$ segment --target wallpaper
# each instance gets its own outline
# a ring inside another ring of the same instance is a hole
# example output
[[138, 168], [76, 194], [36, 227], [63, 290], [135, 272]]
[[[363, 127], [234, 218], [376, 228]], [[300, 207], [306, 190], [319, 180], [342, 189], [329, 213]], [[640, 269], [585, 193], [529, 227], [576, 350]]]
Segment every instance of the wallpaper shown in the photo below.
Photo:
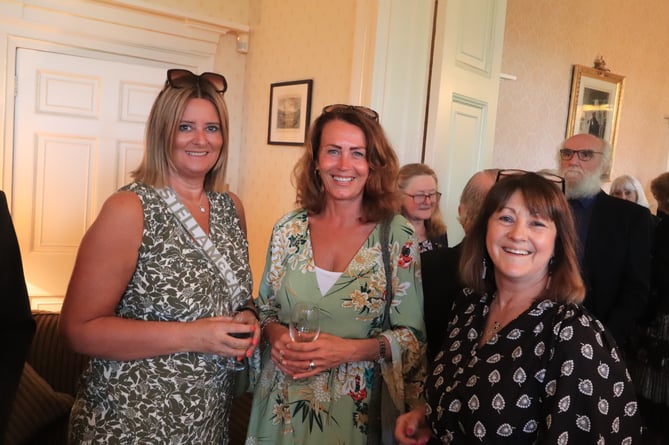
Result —
[[292, 168], [304, 150], [302, 146], [267, 145], [270, 87], [272, 83], [313, 78], [312, 121], [326, 104], [348, 101], [355, 20], [355, 0], [338, 0], [334, 2], [294, 0], [255, 0], [251, 2], [249, 48], [246, 77], [244, 137], [242, 143], [239, 194], [246, 208], [251, 265], [256, 290], [264, 268], [266, 252], [272, 228], [277, 219], [295, 207], [295, 190], [291, 182]]
[[652, 24], [666, 23], [669, 18], [669, 3], [665, 0], [648, 0], [633, 2], [622, 0], [564, 0], [557, 2], [529, 0], [508, 0], [502, 66], [502, 72], [516, 76], [518, 80], [501, 80], [500, 94], [494, 150], [494, 166], [530, 169], [552, 168], [556, 166], [556, 151], [565, 134], [568, 113], [572, 66], [576, 64], [591, 66], [598, 55], [602, 55], [613, 73], [625, 76], [617, 144], [615, 150], [611, 178], [625, 173], [636, 176], [643, 184], [650, 201], [655, 204], [649, 191], [650, 180], [667, 169], [669, 145], [669, 97], [668, 68], [669, 34], [664, 27]]

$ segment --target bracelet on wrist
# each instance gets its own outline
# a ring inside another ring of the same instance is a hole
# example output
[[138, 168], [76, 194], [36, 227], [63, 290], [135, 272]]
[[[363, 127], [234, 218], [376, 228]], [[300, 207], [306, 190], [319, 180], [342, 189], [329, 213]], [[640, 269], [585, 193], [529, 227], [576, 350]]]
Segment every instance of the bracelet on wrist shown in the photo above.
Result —
[[273, 323], [280, 323], [280, 320], [275, 316], [268, 316], [261, 321], [261, 330], [264, 330], [266, 326], [267, 326]]
[[379, 352], [378, 361], [382, 363], [385, 359], [386, 355], [386, 345], [385, 340], [383, 335], [379, 335], [377, 338], [379, 347]]

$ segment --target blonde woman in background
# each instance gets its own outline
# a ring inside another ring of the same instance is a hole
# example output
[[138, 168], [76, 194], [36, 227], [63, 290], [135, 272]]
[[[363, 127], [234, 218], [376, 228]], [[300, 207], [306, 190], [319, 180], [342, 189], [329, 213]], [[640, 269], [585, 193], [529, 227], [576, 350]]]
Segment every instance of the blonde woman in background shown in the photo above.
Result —
[[635, 177], [628, 175], [622, 175], [616, 178], [615, 178], [611, 185], [609, 194], [618, 198], [630, 201], [648, 208], [649, 204], [644, 192], [641, 184]]
[[441, 194], [438, 190], [438, 180], [435, 172], [427, 164], [414, 163], [405, 165], [399, 170], [398, 181], [398, 187], [401, 194], [401, 212], [414, 226], [419, 242], [419, 249], [421, 253], [448, 246], [446, 226], [443, 221], [439, 207], [439, 202]]

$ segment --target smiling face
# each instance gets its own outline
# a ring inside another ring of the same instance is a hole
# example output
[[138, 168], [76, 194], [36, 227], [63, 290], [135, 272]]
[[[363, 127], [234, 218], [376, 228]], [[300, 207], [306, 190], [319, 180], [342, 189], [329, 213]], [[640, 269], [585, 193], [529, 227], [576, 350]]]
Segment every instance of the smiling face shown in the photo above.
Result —
[[220, 155], [223, 142], [223, 138], [220, 121], [214, 105], [206, 99], [195, 98], [189, 100], [179, 123], [175, 136], [173, 147], [173, 163], [177, 174], [186, 177], [202, 177], [214, 166]]
[[516, 284], [543, 286], [548, 274], [548, 264], [554, 252], [557, 231], [554, 222], [544, 217], [531, 213], [521, 192], [516, 190], [511, 196], [508, 202], [490, 216], [486, 236], [486, 247], [495, 268], [495, 277], [498, 287], [502, 286], [505, 281], [510, 281]]
[[358, 127], [342, 120], [332, 120], [323, 127], [316, 165], [326, 193], [326, 199], [362, 202], [365, 185], [369, 174], [369, 166], [366, 156], [366, 139], [362, 130]]
[[[402, 191], [402, 206], [405, 216], [411, 221], [424, 221], [430, 219], [436, 208], [438, 198], [435, 194], [437, 191], [437, 185], [435, 179], [430, 175], [418, 175], [410, 178], [406, 186]], [[423, 200], [419, 199], [420, 203], [416, 203], [412, 195], [434, 195], [432, 198], [425, 196]]]

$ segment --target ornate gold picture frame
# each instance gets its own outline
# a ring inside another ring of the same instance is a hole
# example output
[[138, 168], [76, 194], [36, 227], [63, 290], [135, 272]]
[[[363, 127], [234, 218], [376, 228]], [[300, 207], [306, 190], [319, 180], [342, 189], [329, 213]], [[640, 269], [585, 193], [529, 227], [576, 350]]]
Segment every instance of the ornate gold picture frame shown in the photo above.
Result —
[[574, 64], [571, 89], [569, 112], [566, 133], [566, 138], [576, 134], [588, 133], [593, 134], [609, 142], [614, 150], [617, 135], [618, 125], [623, 94], [624, 76], [614, 74], [607, 70], [602, 70]]

